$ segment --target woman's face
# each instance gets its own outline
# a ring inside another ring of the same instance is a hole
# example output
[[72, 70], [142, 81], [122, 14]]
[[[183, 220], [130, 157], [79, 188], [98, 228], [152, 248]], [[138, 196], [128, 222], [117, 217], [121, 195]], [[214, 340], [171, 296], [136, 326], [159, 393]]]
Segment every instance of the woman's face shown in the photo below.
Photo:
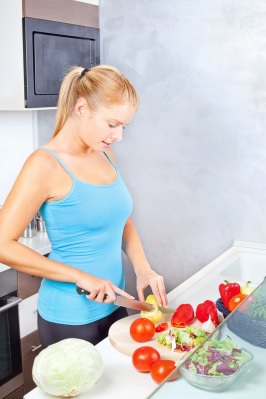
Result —
[[89, 147], [95, 151], [103, 151], [110, 147], [114, 142], [122, 140], [123, 132], [124, 127], [130, 123], [135, 111], [129, 103], [118, 105], [114, 105], [108, 108], [104, 107], [100, 107], [97, 111], [91, 112], [89, 108], [85, 108], [81, 118], [81, 140]]

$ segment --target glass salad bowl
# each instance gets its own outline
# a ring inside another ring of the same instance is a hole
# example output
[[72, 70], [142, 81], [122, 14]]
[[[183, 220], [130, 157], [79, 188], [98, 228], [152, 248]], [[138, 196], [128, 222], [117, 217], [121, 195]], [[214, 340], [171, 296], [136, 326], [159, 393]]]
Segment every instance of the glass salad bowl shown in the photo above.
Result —
[[209, 391], [218, 392], [222, 392], [232, 385], [242, 373], [248, 370], [253, 359], [253, 354], [243, 347], [235, 346], [235, 344], [228, 336], [224, 341], [214, 340], [208, 341], [180, 367], [180, 374], [193, 386]]

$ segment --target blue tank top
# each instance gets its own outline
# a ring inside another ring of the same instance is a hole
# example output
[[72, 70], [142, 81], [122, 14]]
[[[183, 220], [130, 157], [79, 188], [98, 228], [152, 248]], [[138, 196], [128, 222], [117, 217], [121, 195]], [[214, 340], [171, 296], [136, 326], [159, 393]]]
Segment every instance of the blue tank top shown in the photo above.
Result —
[[[106, 156], [115, 169], [117, 176], [114, 183], [103, 185], [90, 184], [77, 179], [55, 153], [48, 148], [42, 147], [52, 154], [71, 177], [73, 182], [70, 192], [63, 199], [53, 202], [45, 202], [40, 209], [40, 213], [44, 220], [52, 249], [49, 258], [72, 266], [91, 274], [111, 281], [120, 288], [125, 289], [125, 277], [122, 262], [122, 236], [125, 223], [132, 211], [132, 199], [128, 190], [116, 167], [105, 152]], [[117, 305], [99, 303], [89, 300], [85, 296], [76, 294], [76, 284], [43, 279], [40, 288], [38, 298], [38, 311], [44, 319], [54, 323], [77, 325], [86, 324], [100, 319], [110, 314], [117, 309]]]

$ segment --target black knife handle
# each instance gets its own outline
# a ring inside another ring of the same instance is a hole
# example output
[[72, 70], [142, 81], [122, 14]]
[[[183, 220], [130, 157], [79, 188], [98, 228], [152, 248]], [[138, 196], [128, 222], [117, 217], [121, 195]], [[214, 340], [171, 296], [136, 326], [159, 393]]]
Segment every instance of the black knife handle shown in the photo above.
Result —
[[[80, 295], [84, 294], [86, 295], [90, 295], [90, 292], [78, 286], [76, 288], [77, 293]], [[108, 295], [106, 294], [104, 294], [104, 300], [107, 299]]]

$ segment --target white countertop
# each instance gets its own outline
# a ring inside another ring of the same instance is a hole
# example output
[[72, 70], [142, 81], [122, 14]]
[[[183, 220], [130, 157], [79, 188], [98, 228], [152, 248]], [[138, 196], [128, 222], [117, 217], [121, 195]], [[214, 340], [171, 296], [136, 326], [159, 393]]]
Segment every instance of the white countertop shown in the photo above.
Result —
[[38, 252], [42, 255], [45, 255], [51, 252], [51, 245], [46, 232], [38, 232], [37, 235], [31, 238], [24, 238], [20, 237], [19, 242], [33, 249]]
[[[208, 398], [217, 399], [217, 394], [200, 390], [191, 386], [181, 377], [177, 380], [173, 382], [166, 382], [163, 386], [158, 389], [158, 385], [153, 381], [148, 373], [141, 373], [135, 370], [131, 362], [131, 357], [125, 355], [114, 349], [110, 343], [108, 337], [96, 346], [102, 356], [104, 363], [104, 373], [100, 380], [92, 390], [78, 396], [79, 399], [88, 399], [92, 398], [105, 399], [123, 399], [133, 397], [137, 399], [154, 398], [177, 398], [182, 392], [182, 397], [190, 398], [194, 397], [201, 398]], [[226, 278], [223, 274], [223, 269], [241, 254], [247, 254], [253, 259], [266, 259], [266, 247], [262, 245], [254, 246], [247, 244], [237, 243], [223, 254], [168, 294], [169, 302], [169, 307], [176, 307], [182, 303], [190, 303], [194, 306], [207, 299], [217, 300], [218, 296], [218, 285]], [[245, 379], [245, 374], [230, 388], [221, 394], [228, 399], [248, 399], [252, 396], [258, 397], [266, 387], [264, 372], [259, 373], [258, 364], [255, 364], [255, 368], [249, 378]], [[54, 397], [43, 392], [38, 388], [36, 388], [24, 396], [24, 399], [54, 399]], [[260, 349], [264, 351], [266, 355], [266, 349]]]

